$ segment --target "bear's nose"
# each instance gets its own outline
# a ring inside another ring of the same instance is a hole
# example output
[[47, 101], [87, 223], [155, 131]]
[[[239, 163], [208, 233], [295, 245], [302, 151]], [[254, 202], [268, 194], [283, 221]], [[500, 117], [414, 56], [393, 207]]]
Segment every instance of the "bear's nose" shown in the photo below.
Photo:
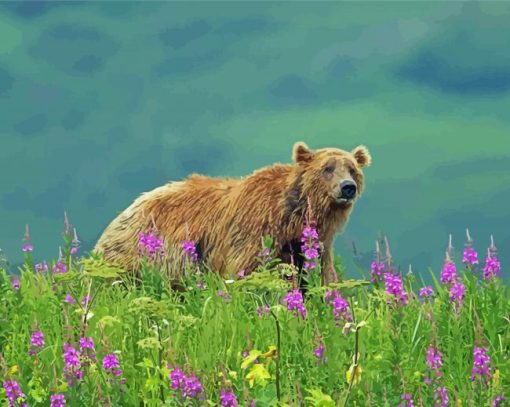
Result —
[[356, 183], [352, 181], [344, 181], [339, 185], [341, 186], [342, 198], [349, 199], [353, 199], [356, 194]]

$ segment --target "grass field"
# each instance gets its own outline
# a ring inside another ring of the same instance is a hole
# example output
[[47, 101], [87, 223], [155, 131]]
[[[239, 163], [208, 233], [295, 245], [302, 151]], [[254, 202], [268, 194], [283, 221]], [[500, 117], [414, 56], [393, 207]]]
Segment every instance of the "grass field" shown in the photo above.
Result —
[[[37, 263], [33, 257], [37, 252], [27, 239], [23, 248], [26, 263], [17, 278], [0, 272], [0, 373], [3, 384], [0, 394], [1, 405], [18, 406], [99, 406], [189, 406], [193, 405], [254, 406], [290, 405], [295, 406], [502, 406], [508, 404], [510, 381], [510, 296], [498, 275], [500, 267], [494, 247], [490, 249], [489, 263], [482, 253], [476, 265], [472, 252], [466, 253], [467, 259], [453, 259], [433, 275], [434, 286], [424, 287], [414, 274], [395, 275], [390, 256], [382, 250], [372, 264], [371, 280], [349, 280], [321, 288], [316, 256], [313, 233], [303, 236], [308, 270], [298, 275], [293, 268], [272, 258], [270, 237], [261, 241], [260, 266], [256, 273], [230, 280], [205, 271], [193, 255], [195, 249], [190, 241], [182, 247], [190, 258], [181, 282], [170, 282], [158, 270], [160, 243], [152, 234], [141, 239], [142, 270], [137, 278], [92, 256], [79, 257], [77, 243], [68, 224], [60, 258], [51, 264]], [[341, 275], [345, 272], [338, 258], [337, 270]]]

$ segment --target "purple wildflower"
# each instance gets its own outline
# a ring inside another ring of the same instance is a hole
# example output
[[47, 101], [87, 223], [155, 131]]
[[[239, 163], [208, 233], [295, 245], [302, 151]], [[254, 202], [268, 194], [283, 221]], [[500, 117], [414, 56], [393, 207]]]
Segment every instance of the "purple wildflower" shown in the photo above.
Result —
[[172, 389], [177, 390], [181, 389], [184, 383], [184, 381], [186, 377], [185, 375], [179, 367], [174, 368], [170, 365], [168, 365], [168, 369], [170, 370], [169, 374], [169, 378], [171, 382], [171, 385]]
[[37, 347], [43, 347], [44, 345], [44, 336], [43, 332], [39, 331], [35, 331], [37, 332], [32, 333], [31, 338], [31, 345]]
[[442, 386], [438, 386], [434, 391], [434, 399], [438, 401], [436, 401], [436, 406], [441, 407], [448, 407], [449, 403], [449, 400], [447, 391], [446, 387]]
[[32, 333], [31, 338], [31, 345], [29, 350], [28, 353], [29, 356], [33, 356], [37, 354], [44, 345], [44, 335], [41, 331], [37, 331]]
[[261, 318], [266, 314], [270, 312], [270, 309], [268, 305], [266, 304], [261, 305], [263, 306], [258, 307], [256, 311], [259, 317], [260, 318]]
[[224, 298], [222, 299], [227, 300], [231, 298], [230, 294], [227, 294], [229, 293], [222, 290], [218, 290], [217, 293], [216, 293], [219, 298]]
[[435, 348], [431, 346], [427, 349], [427, 355], [426, 362], [429, 369], [433, 370], [438, 371], [441, 369], [442, 365], [442, 356], [440, 352]]
[[35, 270], [38, 272], [47, 272], [48, 270], [48, 266], [46, 262], [41, 262], [43, 263], [39, 263], [35, 264]]
[[97, 361], [94, 342], [92, 337], [80, 337], [80, 351], [82, 359], [82, 363], [87, 364], [97, 363]]
[[384, 269], [385, 268], [384, 263], [374, 260], [371, 264], [371, 273], [372, 277], [371, 278], [371, 282], [380, 281], [382, 281], [382, 276]]
[[411, 394], [406, 393], [401, 395], [402, 403], [399, 404], [398, 407], [414, 407], [414, 402]]
[[259, 262], [260, 260], [261, 264], [265, 264], [269, 263], [272, 259], [270, 249], [269, 247], [264, 247], [262, 251], [258, 252], [257, 256], [259, 257]]
[[476, 251], [472, 248], [468, 247], [464, 249], [463, 254], [463, 258], [462, 262], [467, 265], [473, 265], [478, 264], [478, 255]]
[[76, 301], [74, 299], [70, 294], [66, 294], [65, 299], [64, 297], [64, 302], [65, 302], [72, 305], [76, 305]]
[[8, 407], [25, 407], [29, 405], [25, 402], [26, 396], [21, 389], [17, 381], [15, 380], [7, 380], [3, 382], [3, 386], [6, 392], [6, 396], [8, 401]]
[[119, 362], [117, 357], [115, 354], [111, 353], [104, 356], [102, 364], [103, 369], [116, 369], [120, 367]]
[[163, 247], [163, 243], [162, 239], [158, 238], [155, 234], [151, 233], [147, 234], [141, 233], [139, 235], [138, 250], [138, 254], [141, 256], [147, 255], [152, 262], [159, 258], [163, 258], [165, 256], [165, 252]]
[[395, 296], [398, 301], [405, 305], [408, 303], [408, 293], [404, 290], [402, 280], [400, 275], [396, 274], [388, 273], [384, 273], [385, 281], [385, 288], [387, 293], [391, 295]]
[[186, 399], [191, 399], [195, 398], [205, 391], [204, 390], [199, 380], [195, 375], [188, 376], [187, 377], [179, 367], [173, 367], [172, 365], [168, 365], [169, 372], [169, 376], [171, 384], [172, 389], [179, 393]]
[[323, 356], [323, 354], [325, 350], [326, 349], [324, 344], [320, 344], [314, 351], [314, 355], [318, 358], [316, 359], [322, 360]]
[[30, 225], [26, 224], [24, 239], [25, 243], [22, 248], [22, 251], [25, 252], [31, 252], [33, 251], [33, 247], [30, 242], [29, 226]]
[[236, 397], [233, 391], [229, 390], [221, 389], [220, 392], [220, 400], [221, 406], [226, 407], [236, 407], [238, 406], [238, 402]]
[[448, 258], [446, 259], [442, 270], [440, 279], [441, 283], [446, 284], [450, 284], [454, 282], [457, 278], [457, 273], [455, 263], [454, 263], [450, 260], [448, 255]]
[[206, 286], [204, 282], [203, 281], [199, 281], [198, 283], [197, 281], [196, 287], [202, 290], [206, 288]]
[[343, 319], [350, 322], [352, 321], [352, 315], [348, 312], [349, 307], [349, 303], [343, 298], [337, 290], [331, 290], [326, 294], [325, 298], [327, 302], [329, 302], [333, 309], [332, 310], [333, 314], [335, 317], [335, 321], [339, 322], [342, 318]]
[[419, 292], [419, 296], [422, 297], [431, 297], [433, 293], [433, 288], [430, 286], [426, 286], [421, 288], [420, 288]]
[[306, 225], [303, 231], [301, 239], [302, 244], [301, 249], [304, 254], [305, 260], [303, 267], [306, 271], [317, 267], [316, 261], [319, 257], [319, 252], [320, 244], [318, 238], [318, 233], [315, 227], [308, 225]]
[[11, 282], [13, 287], [15, 290], [19, 290], [20, 288], [20, 282], [19, 278], [15, 277], [13, 277]]
[[120, 368], [120, 364], [118, 358], [113, 352], [104, 356], [102, 363], [102, 367], [107, 373], [110, 377], [106, 380], [110, 382], [113, 381], [120, 385], [125, 383], [127, 379], [123, 378], [121, 379], [123, 372]]
[[284, 300], [287, 306], [288, 312], [297, 311], [305, 319], [307, 315], [307, 312], [304, 303], [302, 294], [299, 290], [295, 289], [296, 290], [289, 291], [286, 295]]
[[471, 237], [468, 229], [466, 229], [467, 243], [466, 241], [465, 247], [463, 253], [463, 258], [462, 262], [470, 269], [473, 265], [478, 264], [478, 253], [473, 249], [472, 244], [473, 246], [473, 241]]
[[75, 348], [66, 342], [65, 341], [64, 345], [64, 361], [65, 365], [63, 371], [64, 369], [65, 377], [71, 387], [74, 384], [75, 380], [81, 380], [83, 377], [83, 372], [81, 368], [80, 354]]
[[87, 306], [90, 300], [90, 297], [87, 295], [86, 295], [82, 298], [81, 303], [81, 305], [85, 307], [86, 306]]
[[196, 246], [194, 241], [192, 239], [191, 241], [183, 240], [181, 244], [182, 249], [185, 256], [186, 256], [193, 262], [197, 262], [198, 260], [198, 255], [196, 251]]
[[64, 407], [66, 406], [66, 402], [64, 394], [55, 394], [50, 396], [51, 406], [49, 407]]
[[454, 282], [450, 289], [449, 293], [449, 297], [451, 301], [456, 303], [460, 305], [462, 302], [464, 298], [465, 294], [465, 287], [463, 283], [459, 281], [455, 281], [457, 282]]
[[501, 407], [504, 405], [502, 404], [505, 399], [506, 398], [502, 395], [499, 395], [493, 400], [492, 407]]
[[500, 262], [497, 256], [496, 255], [492, 255], [489, 253], [486, 259], [486, 263], [483, 269], [483, 277], [485, 280], [489, 280], [500, 275], [501, 265], [500, 267]]
[[491, 378], [490, 367], [490, 358], [488, 355], [488, 348], [476, 347], [475, 345], [473, 353], [474, 357], [473, 363], [472, 374], [471, 378], [474, 382], [477, 376], [481, 379], [487, 380]]
[[68, 272], [68, 268], [66, 264], [63, 261], [59, 260], [53, 267], [52, 272], [53, 270], [53, 274], [57, 274], [58, 273], [63, 274]]
[[73, 255], [77, 253], [79, 249], [80, 243], [80, 242], [77, 235], [76, 228], [73, 228], [73, 238], [71, 242], [71, 245], [70, 254]]
[[191, 375], [191, 376], [185, 378], [184, 381], [184, 385], [182, 389], [182, 393], [184, 397], [189, 399], [196, 398], [199, 394], [204, 392], [202, 385], [199, 380], [195, 375]]

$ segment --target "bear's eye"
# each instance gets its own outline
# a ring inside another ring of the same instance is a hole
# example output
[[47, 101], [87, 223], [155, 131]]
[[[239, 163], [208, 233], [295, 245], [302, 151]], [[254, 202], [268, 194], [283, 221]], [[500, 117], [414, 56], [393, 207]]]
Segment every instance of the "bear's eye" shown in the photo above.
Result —
[[349, 166], [348, 169], [349, 172], [352, 177], [354, 178], [356, 174], [356, 170], [353, 167]]
[[330, 174], [334, 172], [335, 170], [335, 166], [333, 165], [329, 165], [324, 168], [324, 172]]

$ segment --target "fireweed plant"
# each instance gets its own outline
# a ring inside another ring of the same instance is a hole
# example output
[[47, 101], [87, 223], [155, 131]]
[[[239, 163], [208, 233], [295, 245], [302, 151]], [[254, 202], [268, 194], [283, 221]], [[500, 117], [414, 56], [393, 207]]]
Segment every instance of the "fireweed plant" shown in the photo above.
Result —
[[[413, 272], [403, 273], [394, 265], [387, 238], [377, 242], [375, 256], [366, 281], [347, 280], [324, 287], [320, 285], [320, 236], [310, 218], [303, 224], [300, 255], [304, 264], [303, 271], [279, 261], [270, 235], [262, 238], [256, 271], [239, 270], [221, 277], [205, 268], [198, 257], [194, 240], [181, 241], [182, 255], [187, 259], [182, 269], [169, 274], [165, 268], [165, 242], [156, 230], [143, 231], [139, 237], [141, 273], [134, 275], [104, 261], [96, 254], [81, 255], [78, 234], [65, 214], [63, 243], [54, 262], [37, 258], [37, 242], [26, 227], [22, 250], [25, 260], [16, 280], [0, 269], [0, 404], [8, 406], [71, 406], [92, 405], [123, 406], [287, 406], [457, 406], [464, 405], [502, 407], [510, 400], [510, 295], [501, 278], [504, 265], [500, 263], [494, 238], [488, 239], [488, 248], [474, 242], [468, 231], [462, 252], [456, 254], [450, 237], [441, 270], [431, 276], [433, 284], [419, 283]], [[343, 271], [337, 258], [337, 271]]]

